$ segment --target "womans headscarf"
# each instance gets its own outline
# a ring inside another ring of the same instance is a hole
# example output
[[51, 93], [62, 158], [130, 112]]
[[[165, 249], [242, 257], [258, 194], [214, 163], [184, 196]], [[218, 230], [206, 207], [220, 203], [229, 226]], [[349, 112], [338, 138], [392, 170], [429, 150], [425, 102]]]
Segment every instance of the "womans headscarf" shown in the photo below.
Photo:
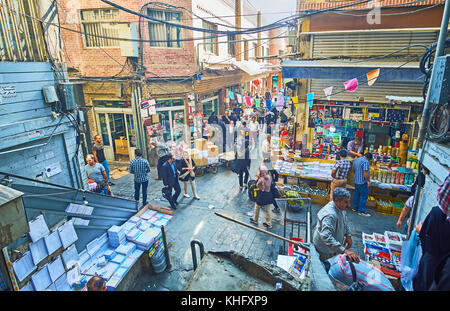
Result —
[[262, 165], [259, 169], [259, 180], [258, 178], [257, 186], [261, 191], [266, 192], [270, 192], [271, 185], [272, 183], [272, 179], [270, 175], [268, 174], [268, 170], [266, 166]]
[[439, 205], [439, 207], [447, 217], [447, 220], [450, 221], [450, 217], [448, 208], [450, 204], [450, 174], [448, 174], [448, 175], [441, 186], [440, 186], [438, 190], [437, 201]]

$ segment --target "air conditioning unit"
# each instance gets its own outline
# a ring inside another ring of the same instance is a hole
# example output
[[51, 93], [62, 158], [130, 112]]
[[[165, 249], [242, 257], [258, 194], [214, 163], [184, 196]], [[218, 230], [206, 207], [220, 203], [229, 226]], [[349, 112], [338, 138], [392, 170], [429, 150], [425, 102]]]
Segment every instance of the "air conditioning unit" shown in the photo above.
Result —
[[86, 105], [85, 104], [84, 100], [83, 85], [79, 83], [60, 83], [61, 90], [61, 94], [63, 94], [62, 106], [61, 109], [66, 112], [73, 111], [78, 107]]
[[59, 99], [55, 88], [54, 85], [50, 85], [48, 86], [44, 86], [42, 89], [44, 100], [46, 104], [51, 104], [51, 105], [57, 102], [59, 102]]
[[[138, 41], [129, 41], [121, 40], [120, 43], [121, 52], [121, 56], [126, 57], [139, 57]], [[119, 37], [122, 38], [137, 40], [137, 23], [124, 23], [119, 25]]]

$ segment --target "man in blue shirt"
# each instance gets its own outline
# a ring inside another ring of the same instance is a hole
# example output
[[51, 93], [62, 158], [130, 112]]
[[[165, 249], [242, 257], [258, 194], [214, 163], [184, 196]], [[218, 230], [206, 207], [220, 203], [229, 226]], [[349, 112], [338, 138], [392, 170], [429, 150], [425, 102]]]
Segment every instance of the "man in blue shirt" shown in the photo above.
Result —
[[237, 120], [241, 120], [241, 118], [243, 115], [243, 109], [239, 106], [241, 106], [240, 104], [236, 104], [236, 106], [233, 110], [236, 115]]
[[140, 149], [135, 149], [135, 158], [130, 163], [129, 170], [131, 174], [134, 174], [135, 199], [137, 202], [139, 201], [140, 189], [142, 186], [143, 202], [144, 207], [147, 203], [148, 174], [150, 171], [150, 167], [149, 163], [146, 159], [142, 158], [142, 153]]
[[[181, 188], [179, 184], [178, 177], [178, 172], [175, 163], [176, 159], [172, 154], [168, 154], [169, 158], [168, 161], [163, 164], [162, 171], [163, 185], [164, 183], [163, 193], [165, 198], [170, 202], [171, 208], [175, 210], [178, 204], [177, 199], [181, 192]], [[172, 195], [172, 189], [175, 189], [175, 193], [176, 194]]]
[[367, 153], [363, 156], [353, 160], [354, 178], [355, 190], [353, 204], [353, 211], [358, 212], [358, 215], [367, 217], [372, 216], [368, 213], [366, 213], [365, 207], [368, 199], [370, 183], [370, 177], [369, 173], [370, 165], [369, 161], [373, 158], [371, 153]]

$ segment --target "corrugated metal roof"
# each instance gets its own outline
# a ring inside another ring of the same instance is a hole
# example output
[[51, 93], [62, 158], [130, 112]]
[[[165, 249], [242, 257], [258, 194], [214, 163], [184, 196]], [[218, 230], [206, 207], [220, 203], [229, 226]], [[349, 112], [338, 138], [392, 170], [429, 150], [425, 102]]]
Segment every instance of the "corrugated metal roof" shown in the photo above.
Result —
[[17, 198], [22, 196], [24, 193], [8, 187], [1, 185], [0, 186], [0, 206], [1, 206], [12, 201]]

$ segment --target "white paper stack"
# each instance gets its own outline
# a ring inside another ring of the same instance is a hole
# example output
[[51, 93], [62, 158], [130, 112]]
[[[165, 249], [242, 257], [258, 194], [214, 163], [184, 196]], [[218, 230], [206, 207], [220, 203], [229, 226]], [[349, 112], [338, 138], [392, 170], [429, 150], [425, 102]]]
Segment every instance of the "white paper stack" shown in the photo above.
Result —
[[67, 270], [71, 269], [75, 264], [79, 263], [80, 258], [76, 248], [75, 249], [75, 245], [72, 245], [72, 246], [63, 252], [61, 256], [62, 257], [65, 268]]
[[78, 237], [74, 228], [72, 219], [61, 226], [57, 229], [63, 246], [64, 248], [68, 248], [71, 244], [78, 240]]
[[118, 246], [115, 250], [116, 253], [121, 254], [125, 256], [129, 256], [134, 250], [136, 247], [137, 246], [133, 243], [129, 242], [124, 242], [126, 243], [122, 243], [119, 247]]
[[121, 263], [121, 267], [123, 267], [127, 269], [131, 268], [137, 260], [135, 257], [130, 256], [126, 258], [125, 261]]
[[157, 212], [153, 210], [148, 210], [144, 212], [140, 217], [142, 219], [147, 220], [156, 214]]
[[132, 241], [136, 238], [137, 238], [140, 233], [141, 235], [141, 231], [139, 229], [135, 228], [134, 229], [130, 231], [126, 234], [126, 238], [128, 241]]
[[119, 264], [119, 265], [122, 264], [127, 257], [125, 255], [121, 254], [117, 253], [119, 254], [117, 254], [109, 261], [112, 262]]
[[139, 225], [142, 220], [140, 217], [132, 216], [128, 221], [132, 223], [136, 223], [134, 224]]
[[148, 250], [158, 236], [161, 231], [153, 228], [149, 228], [137, 238], [134, 242], [135, 243], [136, 243], [137, 248], [141, 250]]
[[118, 278], [114, 276], [110, 278], [106, 284], [107, 287], [110, 287], [116, 289], [119, 284], [121, 280]]
[[140, 231], [144, 232], [148, 230], [151, 226], [151, 223], [146, 222], [148, 221], [143, 221], [138, 227]]
[[109, 249], [107, 250], [103, 253], [103, 254], [107, 260], [111, 259], [114, 255], [115, 254], [114, 250]]
[[135, 228], [136, 228], [136, 223], [133, 223], [129, 221], [125, 222], [122, 226], [124, 229], [125, 233], [129, 232], [130, 231]]
[[118, 247], [122, 241], [126, 238], [124, 230], [124, 229], [125, 228], [114, 225], [108, 231], [108, 236], [109, 242], [112, 247]]
[[109, 279], [119, 267], [119, 264], [111, 262], [110, 262], [102, 269], [100, 276], [101, 276], [106, 279]]

